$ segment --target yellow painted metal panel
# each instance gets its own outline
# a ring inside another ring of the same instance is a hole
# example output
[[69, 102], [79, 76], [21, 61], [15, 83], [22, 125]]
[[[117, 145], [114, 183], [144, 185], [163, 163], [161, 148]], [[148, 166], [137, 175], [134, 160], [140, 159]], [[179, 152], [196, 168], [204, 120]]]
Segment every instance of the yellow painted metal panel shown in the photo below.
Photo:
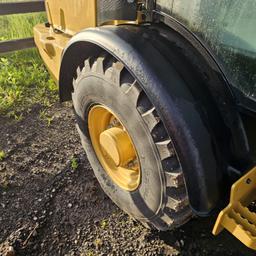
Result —
[[213, 230], [213, 234], [217, 235], [225, 228], [243, 243], [250, 248], [256, 250], [256, 213], [249, 210], [250, 204], [256, 200], [256, 167], [249, 172], [241, 178], [235, 183], [233, 185], [231, 189], [230, 203], [225, 209], [221, 211], [216, 222]]
[[68, 34], [72, 35], [81, 30], [85, 28], [92, 27], [97, 27], [97, 7], [96, 0], [47, 0], [45, 1], [48, 18], [49, 23], [53, 25], [53, 27], [62, 31]]
[[61, 59], [62, 53], [67, 43], [70, 39], [71, 38], [67, 35], [63, 33], [55, 33], [52, 29], [47, 27], [46, 28], [44, 24], [39, 24], [34, 27], [34, 37], [36, 45], [39, 50], [40, 54], [44, 61], [53, 78], [57, 81], [59, 80], [59, 74], [61, 62]]

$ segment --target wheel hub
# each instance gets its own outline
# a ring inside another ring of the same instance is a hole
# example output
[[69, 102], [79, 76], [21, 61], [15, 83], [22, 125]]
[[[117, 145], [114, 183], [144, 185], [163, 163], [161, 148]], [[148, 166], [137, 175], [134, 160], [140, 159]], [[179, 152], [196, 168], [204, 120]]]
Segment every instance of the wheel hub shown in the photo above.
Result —
[[137, 189], [140, 183], [141, 176], [138, 158], [134, 145], [127, 131], [121, 122], [111, 110], [106, 107], [101, 105], [96, 105], [89, 111], [88, 120], [90, 137], [96, 154], [102, 166], [106, 172], [115, 183], [122, 188], [128, 191], [133, 191]]
[[133, 149], [130, 139], [128, 135], [123, 129], [114, 127], [107, 130], [106, 130], [100, 134], [100, 144], [103, 152], [107, 152], [105, 153], [112, 159], [116, 166], [126, 165], [129, 161], [135, 157], [136, 155]]

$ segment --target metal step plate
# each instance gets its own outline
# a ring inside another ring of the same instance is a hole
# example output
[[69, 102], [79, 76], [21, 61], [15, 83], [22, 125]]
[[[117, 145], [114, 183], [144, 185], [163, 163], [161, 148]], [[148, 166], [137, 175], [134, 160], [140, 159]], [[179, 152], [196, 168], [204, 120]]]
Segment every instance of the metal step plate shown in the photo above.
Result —
[[[226, 229], [248, 247], [252, 249], [256, 250], [256, 213], [252, 212], [251, 210], [256, 199], [256, 167], [255, 167], [235, 183], [233, 185], [231, 189], [230, 203], [225, 209], [221, 211], [218, 217], [212, 232], [214, 235], [218, 235], [223, 229]], [[256, 205], [255, 208], [256, 211]]]

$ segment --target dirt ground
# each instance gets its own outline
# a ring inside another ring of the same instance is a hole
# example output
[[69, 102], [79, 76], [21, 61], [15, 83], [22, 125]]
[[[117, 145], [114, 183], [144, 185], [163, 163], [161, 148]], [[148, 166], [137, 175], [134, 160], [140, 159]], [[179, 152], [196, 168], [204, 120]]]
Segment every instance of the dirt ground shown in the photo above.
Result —
[[23, 120], [18, 122], [4, 117], [0, 117], [0, 149], [6, 151], [6, 158], [0, 162], [0, 255], [88, 255], [182, 255], [256, 255], [226, 232], [217, 237], [212, 237], [211, 232], [215, 218], [194, 219], [178, 230], [167, 232], [149, 231], [118, 209], [105, 195], [99, 186], [90, 167], [82, 148], [75, 128], [72, 110], [70, 106], [56, 104], [47, 111], [47, 115], [55, 117], [50, 124], [40, 117], [41, 106], [34, 106], [31, 112]]

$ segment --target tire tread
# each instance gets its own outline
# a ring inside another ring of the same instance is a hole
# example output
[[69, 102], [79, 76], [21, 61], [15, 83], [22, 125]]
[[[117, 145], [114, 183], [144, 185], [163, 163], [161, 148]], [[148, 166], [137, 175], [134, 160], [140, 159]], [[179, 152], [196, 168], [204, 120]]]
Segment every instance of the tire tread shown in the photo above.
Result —
[[[92, 61], [91, 59], [85, 60], [83, 69], [77, 68], [77, 77], [73, 82], [74, 90], [76, 89], [76, 85], [82, 73], [90, 72], [103, 73], [106, 78], [110, 80], [112, 84], [122, 87], [125, 94], [131, 99], [131, 103], [135, 104], [138, 112], [141, 116], [151, 135], [160, 158], [165, 178], [165, 198], [161, 208], [153, 218], [149, 220], [146, 219], [142, 221], [146, 227], [153, 227], [159, 230], [168, 230], [180, 226], [189, 220], [192, 216], [192, 211], [190, 207], [181, 166], [178, 159], [173, 143], [167, 132], [167, 131], [156, 110], [147, 96], [138, 83], [127, 70], [122, 63], [118, 61], [109, 54], [105, 53]], [[127, 83], [127, 81], [134, 81], [131, 83]]]

